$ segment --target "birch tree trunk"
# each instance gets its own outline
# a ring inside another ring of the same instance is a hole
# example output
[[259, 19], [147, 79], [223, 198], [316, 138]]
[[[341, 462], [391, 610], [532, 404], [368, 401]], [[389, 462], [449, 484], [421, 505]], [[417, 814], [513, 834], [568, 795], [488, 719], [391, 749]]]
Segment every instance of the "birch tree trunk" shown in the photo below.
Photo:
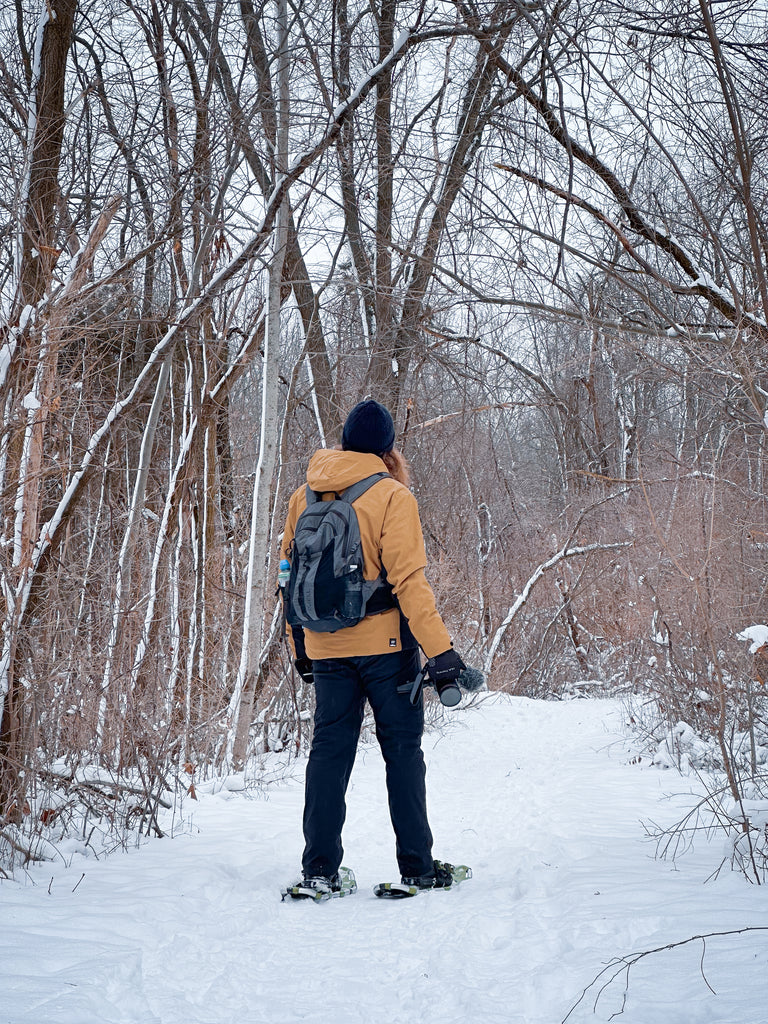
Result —
[[[170, 370], [171, 354], [169, 353], [160, 367], [155, 393], [143, 434], [139, 458], [139, 462], [119, 558], [112, 610], [111, 626], [107, 648], [107, 656], [102, 681], [102, 686], [96, 732], [96, 750], [100, 749], [103, 741], [107, 707], [115, 656], [120, 638], [126, 603], [130, 594], [131, 565], [137, 526], [141, 517], [160, 410], [165, 398]], [[124, 718], [126, 698], [124, 694], [121, 704], [121, 714]]]
[[[266, 600], [270, 590], [269, 577], [270, 512], [273, 480], [279, 443], [279, 370], [282, 276], [288, 237], [289, 203], [287, 189], [278, 210], [273, 239], [273, 256], [269, 271], [267, 315], [262, 378], [262, 402], [259, 455], [254, 483], [243, 635], [239, 670], [229, 709], [229, 729], [226, 758], [227, 766], [239, 768], [244, 764], [247, 753], [249, 731], [253, 714], [261, 653]], [[288, 168], [289, 86], [288, 16], [286, 0], [277, 0], [277, 22], [279, 35], [277, 124], [275, 181], [284, 175]]]

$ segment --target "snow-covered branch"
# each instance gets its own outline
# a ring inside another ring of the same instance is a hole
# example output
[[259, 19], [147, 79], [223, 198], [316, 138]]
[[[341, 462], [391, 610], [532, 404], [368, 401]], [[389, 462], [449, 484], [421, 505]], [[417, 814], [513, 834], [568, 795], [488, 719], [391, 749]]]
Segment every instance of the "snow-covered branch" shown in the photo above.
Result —
[[[343, 123], [360, 106], [379, 80], [401, 59], [413, 41], [412, 31], [402, 31], [387, 56], [362, 78], [348, 100], [334, 109], [332, 121], [319, 141], [297, 158], [276, 184], [267, 202], [260, 224], [250, 240], [210, 281], [194, 298], [190, 297], [178, 317], [155, 346], [127, 395], [115, 402], [100, 426], [92, 433], [78, 468], [73, 474], [54, 512], [40, 530], [30, 560], [23, 573], [17, 589], [16, 613], [18, 625], [23, 620], [33, 581], [47, 555], [56, 542], [61, 528], [92, 470], [97, 453], [116, 425], [144, 392], [162, 361], [182, 331], [231, 280], [263, 252], [270, 239], [276, 216], [284, 197], [290, 188], [301, 176], [335, 141]], [[5, 678], [9, 667], [10, 649], [7, 643], [0, 662], [0, 679]], [[65, 289], [65, 295], [71, 302], [73, 290]]]
[[530, 577], [495, 633], [487, 653], [484, 665], [484, 671], [486, 675], [490, 674], [496, 654], [506, 632], [520, 610], [527, 602], [535, 585], [539, 582], [546, 572], [567, 558], [586, 555], [596, 551], [615, 550], [631, 546], [631, 542], [619, 542], [611, 544], [594, 543], [589, 545], [572, 547], [566, 546], [559, 551], [549, 559], [539, 565]]
[[[568, 129], [562, 111], [555, 110], [544, 93], [538, 92], [515, 67], [499, 56], [499, 65], [509, 80], [519, 91], [526, 101], [539, 115], [550, 136], [568, 153], [569, 159], [578, 162], [595, 174], [618, 204], [630, 230], [668, 255], [691, 282], [690, 293], [702, 297], [736, 326], [750, 328], [764, 338], [768, 336], [768, 324], [764, 318], [745, 309], [740, 301], [720, 287], [692, 253], [670, 232], [645, 218], [628, 188], [614, 171], [594, 151], [583, 146]], [[532, 183], [546, 191], [559, 192], [570, 202], [578, 202], [569, 190], [559, 190], [540, 179], [511, 168], [505, 168], [530, 179]], [[609, 226], [613, 223], [592, 205], [578, 199], [580, 205]], [[484, 42], [485, 49], [490, 51], [490, 43]], [[625, 247], [629, 244], [624, 236], [622, 243]], [[641, 259], [633, 250], [633, 258]], [[615, 228], [614, 233], [626, 235]]]

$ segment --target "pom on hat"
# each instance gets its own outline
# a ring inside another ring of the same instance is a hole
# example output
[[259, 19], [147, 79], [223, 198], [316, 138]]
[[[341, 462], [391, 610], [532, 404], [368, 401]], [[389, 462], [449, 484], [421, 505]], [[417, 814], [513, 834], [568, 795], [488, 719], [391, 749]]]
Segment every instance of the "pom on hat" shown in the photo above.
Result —
[[366, 400], [356, 405], [348, 415], [343, 429], [342, 440], [342, 449], [364, 453], [385, 454], [393, 449], [395, 437], [394, 423], [389, 412], [384, 406], [373, 400]]

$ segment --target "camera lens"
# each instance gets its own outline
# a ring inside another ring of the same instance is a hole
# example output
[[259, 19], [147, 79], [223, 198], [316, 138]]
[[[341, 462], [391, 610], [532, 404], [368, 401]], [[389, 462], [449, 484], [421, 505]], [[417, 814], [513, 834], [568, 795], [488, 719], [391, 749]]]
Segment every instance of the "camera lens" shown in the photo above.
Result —
[[438, 681], [435, 684], [441, 703], [445, 706], [450, 707], [456, 706], [461, 700], [461, 693], [458, 684], [454, 680], [443, 682]]

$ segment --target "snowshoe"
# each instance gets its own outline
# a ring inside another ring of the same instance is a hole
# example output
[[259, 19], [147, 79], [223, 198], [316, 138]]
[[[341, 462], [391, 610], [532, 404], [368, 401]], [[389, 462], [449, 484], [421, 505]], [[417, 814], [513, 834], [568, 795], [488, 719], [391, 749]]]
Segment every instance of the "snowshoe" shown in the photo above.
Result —
[[357, 885], [353, 871], [345, 867], [341, 867], [338, 873], [329, 878], [321, 876], [307, 877], [281, 891], [282, 900], [290, 899], [297, 900], [311, 900], [317, 903], [326, 901], [332, 898], [344, 897], [357, 891]]
[[434, 865], [434, 874], [411, 877], [401, 877], [401, 883], [389, 882], [380, 883], [374, 887], [374, 893], [378, 898], [395, 899], [411, 898], [422, 892], [436, 889], [447, 890], [472, 876], [471, 868], [464, 865], [453, 865], [435, 860]]

